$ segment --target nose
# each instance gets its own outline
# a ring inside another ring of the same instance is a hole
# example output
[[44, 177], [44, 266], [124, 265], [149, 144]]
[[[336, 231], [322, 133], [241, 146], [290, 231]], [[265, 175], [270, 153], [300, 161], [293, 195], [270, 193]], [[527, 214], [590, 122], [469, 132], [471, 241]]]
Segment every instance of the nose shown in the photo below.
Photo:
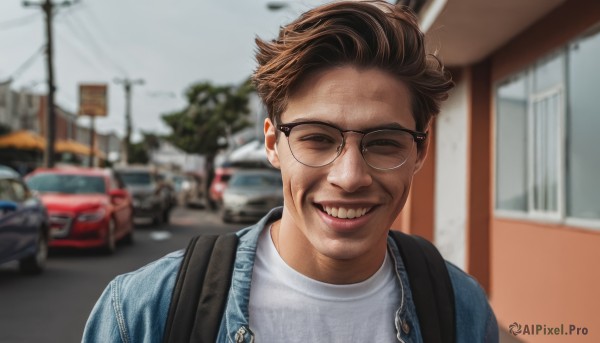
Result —
[[347, 192], [354, 192], [364, 187], [369, 186], [372, 182], [372, 178], [370, 174], [370, 168], [363, 159], [360, 146], [360, 138], [356, 141], [352, 141], [346, 140], [346, 144], [344, 145], [340, 154], [332, 163], [329, 170], [327, 178], [328, 182], [342, 189]]

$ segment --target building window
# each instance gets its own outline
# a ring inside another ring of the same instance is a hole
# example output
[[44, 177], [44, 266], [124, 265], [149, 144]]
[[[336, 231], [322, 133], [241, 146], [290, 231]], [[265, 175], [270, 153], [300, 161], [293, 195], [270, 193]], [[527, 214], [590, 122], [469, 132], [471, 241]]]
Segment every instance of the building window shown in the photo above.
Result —
[[525, 70], [499, 84], [495, 89], [496, 111], [496, 165], [495, 206], [497, 214], [548, 220], [596, 228], [600, 228], [600, 182], [597, 176], [600, 169], [600, 155], [597, 148], [600, 144], [600, 110], [600, 97], [595, 83], [600, 77], [600, 69], [595, 66], [600, 55], [600, 31], [596, 31], [570, 43], [568, 47], [537, 62]]
[[567, 134], [568, 138], [567, 154], [568, 158], [566, 183], [567, 187], [567, 208], [566, 213], [567, 217], [589, 220], [596, 220], [600, 219], [600, 113], [600, 94], [597, 83], [600, 78], [600, 68], [598, 68], [598, 56], [600, 56], [600, 30], [597, 30], [570, 44], [568, 49], [569, 57], [567, 65], [568, 85], [569, 91], [568, 102], [569, 122]]
[[527, 212], [527, 119], [528, 103], [526, 79], [525, 75], [520, 75], [500, 86], [497, 91], [497, 133], [496, 156], [496, 179], [497, 183], [496, 200], [497, 207], [501, 209], [520, 212]]

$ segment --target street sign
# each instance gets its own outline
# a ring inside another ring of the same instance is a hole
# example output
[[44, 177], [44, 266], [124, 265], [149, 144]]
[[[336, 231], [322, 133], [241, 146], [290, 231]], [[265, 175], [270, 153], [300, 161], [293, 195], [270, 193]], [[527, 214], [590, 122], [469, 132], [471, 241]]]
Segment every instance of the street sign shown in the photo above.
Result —
[[83, 115], [95, 117], [100, 116], [107, 116], [107, 84], [79, 84], [79, 115]]

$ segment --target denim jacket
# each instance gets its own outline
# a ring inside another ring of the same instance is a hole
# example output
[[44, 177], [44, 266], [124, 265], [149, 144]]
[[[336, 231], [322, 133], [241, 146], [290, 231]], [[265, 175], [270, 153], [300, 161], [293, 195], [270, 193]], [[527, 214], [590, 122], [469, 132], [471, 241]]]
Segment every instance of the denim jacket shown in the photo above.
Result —
[[[179, 267], [185, 251], [181, 250], [170, 254], [135, 271], [118, 276], [109, 284], [94, 307], [85, 328], [82, 342], [160, 343], [162, 339], [170, 302]], [[249, 323], [249, 310], [250, 284], [258, 239], [261, 231], [271, 222], [281, 217], [282, 209], [277, 207], [256, 224], [238, 232], [239, 240], [231, 285], [223, 318], [220, 327], [217, 342], [224, 343], [255, 342]], [[498, 328], [495, 316], [489, 305], [485, 294], [475, 280], [452, 264], [447, 264], [455, 295], [456, 331], [458, 343], [488, 342], [498, 342]], [[388, 248], [393, 258], [398, 278], [401, 295], [401, 304], [394, 318], [398, 342], [411, 343], [422, 342], [421, 334], [405, 268], [396, 245], [392, 239], [388, 237]]]

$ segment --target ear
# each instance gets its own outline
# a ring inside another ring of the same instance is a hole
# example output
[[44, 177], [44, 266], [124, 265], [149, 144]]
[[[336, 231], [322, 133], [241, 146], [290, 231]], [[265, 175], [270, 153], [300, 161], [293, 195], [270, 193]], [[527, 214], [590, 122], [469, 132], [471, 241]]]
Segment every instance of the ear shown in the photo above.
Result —
[[417, 159], [415, 165], [414, 174], [415, 174], [422, 168], [427, 156], [429, 145], [431, 139], [431, 135], [433, 134], [431, 127], [431, 121], [426, 125], [426, 129], [425, 132], [427, 133], [427, 137], [417, 148]]
[[275, 126], [269, 118], [266, 118], [264, 122], [265, 150], [266, 148], [267, 157], [272, 166], [278, 169], [280, 168], [280, 163], [277, 148], [277, 131]]

